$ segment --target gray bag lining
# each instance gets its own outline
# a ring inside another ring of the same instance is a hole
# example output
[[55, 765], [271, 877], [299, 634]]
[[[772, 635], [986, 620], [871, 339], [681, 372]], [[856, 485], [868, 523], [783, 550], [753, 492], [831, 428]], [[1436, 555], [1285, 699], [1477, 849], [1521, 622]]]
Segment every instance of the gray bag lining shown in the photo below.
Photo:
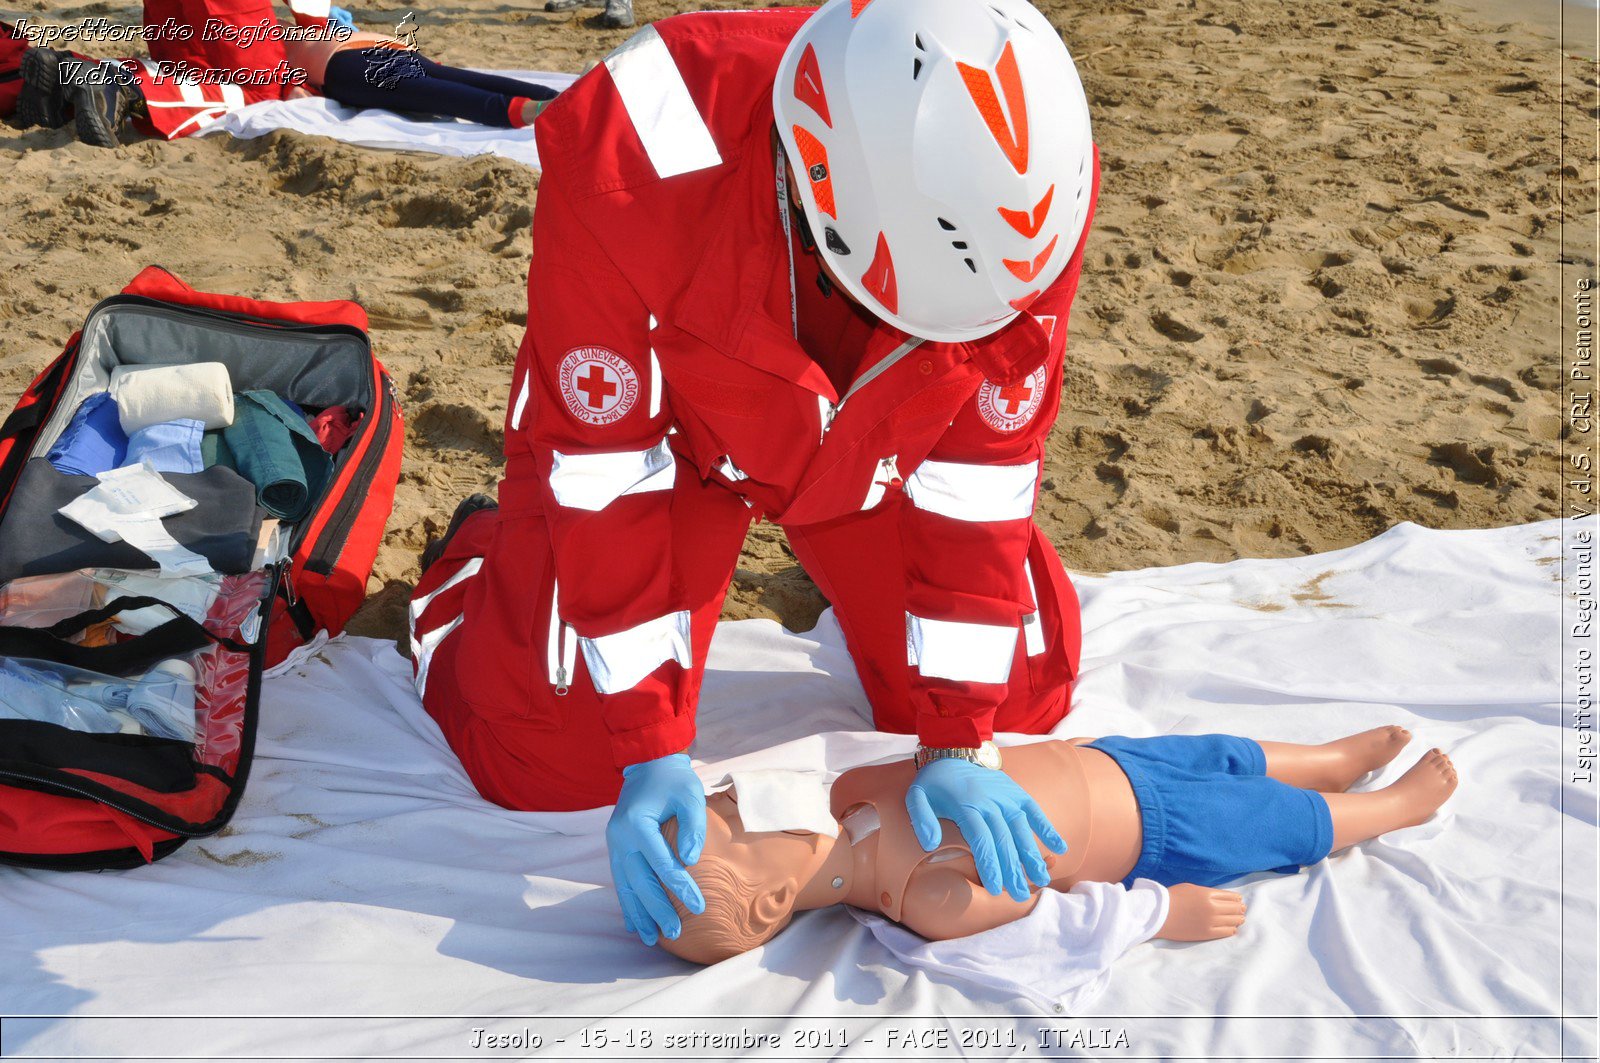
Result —
[[314, 333], [258, 327], [221, 318], [202, 318], [180, 309], [133, 305], [110, 305], [92, 312], [82, 331], [77, 371], [30, 451], [33, 458], [46, 456], [80, 404], [90, 396], [108, 388], [111, 370], [118, 365], [188, 364], [211, 360], [227, 366], [235, 392], [265, 388], [311, 410], [341, 404], [364, 414], [375, 407], [371, 378], [370, 347], [360, 338], [339, 333]]

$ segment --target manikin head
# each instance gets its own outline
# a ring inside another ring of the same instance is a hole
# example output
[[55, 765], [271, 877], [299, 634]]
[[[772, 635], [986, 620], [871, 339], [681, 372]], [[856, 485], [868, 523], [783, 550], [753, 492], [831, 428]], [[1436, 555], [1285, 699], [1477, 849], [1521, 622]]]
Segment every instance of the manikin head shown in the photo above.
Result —
[[[680, 958], [708, 965], [751, 950], [767, 942], [787, 926], [797, 908], [817, 905], [800, 903], [806, 888], [826, 860], [836, 839], [807, 831], [757, 832], [745, 830], [739, 815], [736, 793], [730, 789], [711, 795], [707, 801], [707, 830], [701, 858], [688, 869], [706, 900], [705, 912], [695, 916], [672, 898], [684, 926], [678, 939], [661, 938], [661, 947]], [[676, 820], [666, 824], [664, 833], [672, 850], [676, 848]]]

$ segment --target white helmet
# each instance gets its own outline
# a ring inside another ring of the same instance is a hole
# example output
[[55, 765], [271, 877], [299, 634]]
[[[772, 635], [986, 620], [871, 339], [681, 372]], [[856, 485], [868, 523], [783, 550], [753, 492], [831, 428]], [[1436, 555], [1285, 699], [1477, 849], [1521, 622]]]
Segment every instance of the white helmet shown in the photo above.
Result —
[[822, 257], [853, 297], [893, 326], [923, 339], [952, 342], [983, 338], [1007, 324], [1063, 272], [1085, 226], [1092, 180], [1092, 144], [1087, 104], [1074, 64], [1056, 30], [1027, 0], [830, 0], [804, 23], [785, 51], [774, 86], [774, 112], [781, 139], [799, 178], [799, 196]]

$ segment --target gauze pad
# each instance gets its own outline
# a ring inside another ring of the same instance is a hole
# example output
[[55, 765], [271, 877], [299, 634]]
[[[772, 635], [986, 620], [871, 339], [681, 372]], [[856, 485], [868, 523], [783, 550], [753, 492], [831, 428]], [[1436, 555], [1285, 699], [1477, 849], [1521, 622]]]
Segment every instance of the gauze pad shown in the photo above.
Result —
[[839, 825], [831, 813], [829, 800], [831, 785], [829, 777], [824, 773], [789, 769], [757, 769], [730, 773], [729, 777], [734, 787], [741, 820], [746, 830], [761, 832], [803, 830], [831, 837], [838, 836]]
[[158, 563], [164, 575], [194, 575], [212, 572], [211, 567], [204, 557], [182, 546], [166, 530], [160, 519], [195, 508], [197, 502], [175, 489], [147, 463], [97, 474], [98, 485], [61, 508], [59, 512], [80, 525], [105, 542], [125, 542], [145, 553]]

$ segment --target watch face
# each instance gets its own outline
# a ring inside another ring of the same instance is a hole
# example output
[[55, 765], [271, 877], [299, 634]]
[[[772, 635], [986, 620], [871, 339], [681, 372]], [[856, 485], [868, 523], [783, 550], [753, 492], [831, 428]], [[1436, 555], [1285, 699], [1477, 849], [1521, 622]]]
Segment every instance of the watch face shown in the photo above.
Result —
[[1001, 768], [1001, 757], [999, 748], [991, 741], [987, 741], [980, 746], [977, 753], [977, 763], [984, 767], [997, 770]]

